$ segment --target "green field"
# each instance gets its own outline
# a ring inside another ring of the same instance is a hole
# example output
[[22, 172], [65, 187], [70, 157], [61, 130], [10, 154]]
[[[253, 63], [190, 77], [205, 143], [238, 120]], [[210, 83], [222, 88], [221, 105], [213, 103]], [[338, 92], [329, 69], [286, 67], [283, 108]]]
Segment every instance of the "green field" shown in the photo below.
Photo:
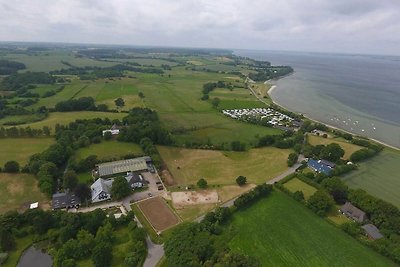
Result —
[[201, 178], [205, 178], [209, 184], [219, 185], [224, 184], [235, 184], [235, 179], [240, 175], [246, 176], [248, 183], [252, 183], [259, 184], [267, 181], [284, 172], [287, 168], [286, 160], [291, 150], [272, 148], [272, 147], [257, 149], [252, 149], [246, 152], [229, 152], [211, 150], [189, 149], [159, 146], [158, 150], [163, 160], [166, 164], [173, 177], [176, 184], [181, 185], [195, 184]]
[[399, 172], [400, 152], [389, 149], [385, 149], [372, 159], [371, 159], [359, 164], [359, 169], [344, 176], [343, 180], [352, 188], [359, 188], [363, 189], [374, 196], [382, 199], [400, 207], [400, 177]]
[[363, 148], [363, 147], [349, 143], [349, 142], [335, 138], [325, 138], [318, 136], [313, 135], [309, 135], [308, 134], [307, 139], [310, 144], [314, 146], [319, 145], [327, 145], [333, 143], [339, 144], [341, 147], [345, 152], [344, 156], [342, 157], [345, 159], [349, 159], [352, 153]]
[[294, 192], [299, 191], [303, 192], [304, 196], [304, 197], [306, 200], [318, 190], [314, 187], [304, 182], [297, 178], [294, 178], [284, 184], [284, 187], [290, 191], [290, 192]]
[[30, 156], [34, 154], [39, 153], [43, 151], [48, 147], [56, 141], [52, 138], [46, 138], [0, 138], [0, 146], [1, 150], [0, 157], [0, 166], [3, 167], [6, 162], [12, 160], [19, 162], [21, 166], [25, 165], [28, 161]]
[[34, 202], [38, 202], [42, 209], [49, 209], [49, 201], [46, 196], [41, 193], [37, 185], [37, 179], [33, 175], [27, 174], [18, 174], [0, 173], [0, 214], [4, 213], [8, 211], [15, 210], [22, 211], [29, 208], [29, 204]]
[[127, 143], [115, 141], [104, 141], [98, 144], [93, 144], [88, 147], [82, 148], [77, 151], [74, 157], [79, 160], [79, 159], [83, 159], [91, 155], [96, 155], [100, 159], [104, 160], [109, 159], [119, 158], [126, 155], [131, 154], [139, 155], [143, 153], [143, 152], [139, 145], [132, 143]]
[[258, 258], [264, 266], [336, 266], [340, 267], [359, 266], [397, 266], [391, 262], [360, 243], [339, 229], [314, 214], [302, 204], [279, 192], [275, 192], [266, 199], [261, 200], [245, 210], [236, 213], [228, 227], [233, 227], [233, 237], [228, 244], [232, 249]]

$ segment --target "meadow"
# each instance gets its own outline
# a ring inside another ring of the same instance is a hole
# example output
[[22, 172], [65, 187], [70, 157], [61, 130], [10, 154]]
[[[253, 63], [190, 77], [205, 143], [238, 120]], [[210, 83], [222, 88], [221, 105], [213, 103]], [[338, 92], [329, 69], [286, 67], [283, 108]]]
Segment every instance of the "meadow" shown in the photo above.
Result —
[[42, 137], [40, 138], [0, 138], [0, 146], [1, 150], [0, 157], [0, 166], [3, 167], [6, 162], [11, 160], [15, 160], [19, 163], [21, 167], [27, 163], [30, 157], [34, 154], [39, 153], [43, 151], [52, 144], [56, 141], [52, 138], [48, 138]]
[[307, 201], [309, 197], [314, 194], [317, 190], [316, 188], [304, 182], [297, 178], [294, 178], [284, 184], [284, 187], [290, 191], [290, 192], [294, 192], [299, 191], [303, 192], [304, 196], [304, 197]]
[[39, 202], [40, 207], [44, 209], [49, 209], [49, 201], [45, 195], [41, 193], [37, 185], [37, 179], [33, 175], [20, 173], [16, 174], [4, 173], [0, 173], [0, 214], [13, 210], [22, 211], [29, 208], [29, 204], [35, 202]]
[[229, 247], [234, 250], [258, 258], [264, 266], [365, 266], [396, 266], [395, 264], [360, 243], [339, 229], [319, 217], [303, 205], [281, 192], [274, 192], [267, 198], [259, 201], [245, 210], [235, 213], [231, 222], [226, 226], [232, 229], [221, 236], [224, 241], [230, 238]]
[[325, 138], [321, 137], [310, 134], [307, 137], [308, 142], [312, 145], [314, 146], [319, 145], [327, 145], [333, 143], [335, 143], [341, 146], [341, 147], [345, 152], [344, 156], [342, 157], [345, 159], [349, 159], [352, 153], [363, 148], [363, 147], [356, 145], [350, 143], [336, 138]]
[[158, 150], [162, 158], [172, 175], [177, 185], [185, 185], [196, 184], [200, 178], [205, 178], [210, 185], [224, 185], [235, 184], [235, 179], [240, 175], [246, 176], [248, 183], [260, 184], [269, 180], [282, 173], [287, 169], [286, 160], [291, 151], [289, 150], [270, 147], [257, 149], [252, 149], [246, 152], [218, 151], [212, 150], [188, 149], [172, 147], [158, 146]]
[[138, 144], [130, 143], [126, 143], [115, 141], [104, 141], [98, 144], [93, 144], [87, 147], [81, 148], [75, 153], [74, 157], [78, 160], [84, 159], [91, 155], [96, 155], [99, 159], [103, 160], [119, 158], [126, 155], [130, 154], [141, 155], [143, 152]]
[[375, 196], [393, 204], [400, 208], [400, 177], [399, 172], [400, 152], [386, 148], [376, 156], [364, 162], [360, 163], [357, 171], [354, 171], [344, 176], [343, 179], [350, 188], [360, 188]]

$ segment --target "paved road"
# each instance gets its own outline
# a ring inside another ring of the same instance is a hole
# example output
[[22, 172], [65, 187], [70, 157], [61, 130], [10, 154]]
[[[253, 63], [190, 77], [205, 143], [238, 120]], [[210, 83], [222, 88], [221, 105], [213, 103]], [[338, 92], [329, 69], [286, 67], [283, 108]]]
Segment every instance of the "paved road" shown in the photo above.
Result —
[[162, 244], [161, 245], [153, 243], [149, 237], [148, 235], [146, 239], [146, 240], [148, 251], [147, 257], [146, 258], [143, 267], [155, 267], [159, 261], [160, 261], [164, 254], [164, 248]]

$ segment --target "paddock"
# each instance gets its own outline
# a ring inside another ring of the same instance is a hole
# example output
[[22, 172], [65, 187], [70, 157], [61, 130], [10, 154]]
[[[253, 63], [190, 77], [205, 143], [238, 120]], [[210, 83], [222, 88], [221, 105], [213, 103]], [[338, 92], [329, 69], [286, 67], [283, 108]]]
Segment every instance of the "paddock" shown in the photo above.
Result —
[[200, 204], [211, 204], [218, 203], [219, 199], [218, 194], [216, 190], [204, 190], [202, 191], [194, 191], [176, 192], [172, 192], [171, 194], [173, 203], [175, 208], [178, 208], [184, 206]]
[[177, 217], [167, 205], [164, 200], [159, 197], [155, 197], [138, 203], [138, 207], [155, 230], [157, 232], [161, 232], [179, 223], [179, 221]]

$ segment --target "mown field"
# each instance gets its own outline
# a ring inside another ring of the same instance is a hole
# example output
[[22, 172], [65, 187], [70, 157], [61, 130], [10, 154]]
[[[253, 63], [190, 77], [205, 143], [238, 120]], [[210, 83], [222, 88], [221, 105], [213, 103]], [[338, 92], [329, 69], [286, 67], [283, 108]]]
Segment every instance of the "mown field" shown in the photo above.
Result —
[[304, 197], [306, 200], [318, 190], [314, 187], [304, 182], [297, 178], [294, 178], [284, 184], [284, 187], [290, 191], [290, 192], [294, 192], [299, 191], [303, 192], [304, 196]]
[[240, 175], [246, 176], [248, 183], [252, 183], [259, 184], [267, 181], [282, 173], [287, 169], [286, 160], [291, 150], [278, 149], [270, 147], [258, 149], [252, 149], [246, 152], [217, 151], [211, 150], [189, 149], [159, 146], [158, 149], [163, 160], [166, 164], [173, 177], [176, 184], [183, 185], [195, 184], [201, 178], [205, 178], [209, 184], [220, 185], [235, 184], [235, 179]]
[[233, 228], [233, 237], [229, 242], [229, 248], [256, 257], [261, 261], [263, 266], [356, 266], [396, 266], [396, 265], [363, 245], [339, 229], [314, 214], [302, 204], [279, 192], [275, 192], [266, 199], [261, 200], [245, 210], [235, 214], [228, 226]]
[[115, 141], [104, 141], [98, 144], [93, 144], [87, 147], [79, 149], [74, 155], [75, 159], [80, 160], [78, 159], [83, 159], [91, 155], [96, 155], [100, 159], [110, 159], [119, 158], [126, 155], [131, 154], [139, 155], [143, 153], [143, 152], [139, 145], [132, 143], [127, 143]]
[[46, 138], [0, 138], [0, 165], [2, 168], [7, 161], [14, 160], [18, 162], [21, 166], [25, 165], [28, 161], [30, 156], [37, 153], [44, 151], [48, 147], [56, 141], [52, 138]]
[[358, 150], [362, 149], [362, 147], [357, 145], [352, 144], [341, 140], [337, 140], [336, 138], [325, 138], [309, 134], [307, 137], [309, 143], [314, 146], [317, 145], [327, 145], [333, 143], [339, 144], [345, 152], [345, 155], [342, 157], [345, 159], [349, 159], [352, 153], [353, 153]]
[[372, 195], [382, 199], [400, 207], [400, 176], [399, 172], [400, 168], [399, 166], [400, 162], [400, 152], [389, 149], [385, 149], [372, 159], [371, 159], [359, 164], [359, 169], [344, 176], [343, 180], [352, 188], [360, 188], [365, 190]]
[[39, 202], [39, 205], [43, 208], [49, 208], [49, 201], [46, 196], [41, 193], [37, 185], [37, 179], [33, 175], [20, 173], [18, 174], [0, 173], [0, 214], [13, 210], [17, 210], [21, 211], [25, 209], [29, 208], [29, 204], [35, 202]]

